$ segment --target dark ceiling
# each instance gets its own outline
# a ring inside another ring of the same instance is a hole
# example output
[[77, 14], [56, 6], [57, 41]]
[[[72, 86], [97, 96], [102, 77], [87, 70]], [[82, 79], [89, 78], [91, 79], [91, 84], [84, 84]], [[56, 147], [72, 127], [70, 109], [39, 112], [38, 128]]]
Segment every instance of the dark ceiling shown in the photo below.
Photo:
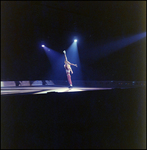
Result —
[[[40, 52], [40, 45], [43, 43], [54, 50], [60, 53], [65, 49], [69, 47], [73, 41], [75, 37], [78, 39], [79, 51], [80, 55], [84, 57], [81, 58], [81, 63], [83, 63], [83, 70], [93, 65], [95, 69], [97, 66], [101, 66], [98, 59], [91, 64], [87, 62], [88, 57], [91, 61], [94, 57], [93, 54], [98, 52], [97, 46], [112, 41], [126, 37], [135, 35], [141, 33], [146, 32], [146, 17], [145, 13], [146, 7], [146, 1], [11, 1], [1, 1], [1, 53], [2, 63], [1, 67], [3, 72], [2, 75], [3, 79], [10, 78], [10, 72], [12, 77], [16, 79], [16, 73], [14, 73], [14, 69], [18, 71], [17, 78], [25, 78], [22, 74], [22, 67], [26, 72], [32, 70], [27, 67], [30, 64], [33, 68], [34, 64], [38, 66], [38, 68], [42, 68], [41, 66], [49, 67], [49, 64], [46, 59], [48, 59]], [[104, 68], [109, 67], [104, 63], [108, 62], [110, 65], [110, 59], [111, 61], [112, 67], [108, 66], [114, 71], [109, 74], [115, 74], [114, 72], [117, 72], [112, 66], [114, 66], [114, 58], [117, 59], [122, 57], [122, 66], [126, 58], [130, 56], [131, 53], [123, 53], [124, 57], [121, 52], [114, 56], [101, 61]], [[134, 79], [132, 74], [136, 74], [138, 72], [131, 72], [129, 76], [123, 79], [122, 77], [116, 78], [121, 80], [130, 80], [135, 79], [140, 81], [141, 77], [134, 76]], [[135, 57], [139, 55], [137, 50], [136, 54], [129, 64], [127, 72], [131, 66], [134, 62]], [[138, 44], [136, 49], [140, 48], [145, 41], [138, 43]], [[105, 79], [117, 79], [111, 76]], [[100, 76], [96, 78], [96, 75], [94, 79], [103, 79]], [[89, 52], [93, 52], [91, 57]], [[26, 74], [27, 79], [30, 74]], [[128, 51], [127, 48], [122, 51]], [[139, 56], [142, 56], [143, 51]], [[43, 59], [45, 61], [39, 61]], [[134, 45], [131, 52], [133, 51]], [[119, 73], [120, 75], [123, 71]], [[138, 61], [140, 61], [140, 57]], [[118, 66], [115, 68], [119, 68]]]

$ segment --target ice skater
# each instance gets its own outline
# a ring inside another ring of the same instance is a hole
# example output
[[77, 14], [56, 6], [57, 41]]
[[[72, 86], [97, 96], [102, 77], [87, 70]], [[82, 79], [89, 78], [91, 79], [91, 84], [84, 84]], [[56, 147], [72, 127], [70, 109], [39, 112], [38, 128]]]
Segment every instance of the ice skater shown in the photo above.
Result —
[[76, 66], [77, 68], [77, 64], [70, 63], [67, 59], [66, 52], [65, 50], [63, 51], [65, 59], [64, 64], [65, 62], [64, 66], [66, 73], [68, 82], [70, 86], [68, 87], [71, 88], [72, 88], [73, 84], [72, 86], [72, 82], [70, 73], [70, 71], [72, 75], [73, 73], [73, 69], [72, 71], [71, 65]]

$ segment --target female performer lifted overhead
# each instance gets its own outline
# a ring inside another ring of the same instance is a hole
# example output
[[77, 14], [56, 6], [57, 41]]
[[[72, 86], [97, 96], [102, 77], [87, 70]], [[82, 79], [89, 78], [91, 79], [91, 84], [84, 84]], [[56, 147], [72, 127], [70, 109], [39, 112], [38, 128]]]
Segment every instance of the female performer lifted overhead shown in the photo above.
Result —
[[72, 86], [72, 84], [70, 72], [71, 72], [72, 75], [73, 73], [73, 69], [72, 71], [71, 65], [76, 66], [77, 68], [77, 64], [73, 64], [71, 63], [67, 60], [66, 51], [65, 50], [63, 51], [65, 59], [64, 64], [65, 62], [64, 67], [66, 71], [67, 76], [67, 80], [68, 80], [70, 86], [68, 87], [71, 88]]

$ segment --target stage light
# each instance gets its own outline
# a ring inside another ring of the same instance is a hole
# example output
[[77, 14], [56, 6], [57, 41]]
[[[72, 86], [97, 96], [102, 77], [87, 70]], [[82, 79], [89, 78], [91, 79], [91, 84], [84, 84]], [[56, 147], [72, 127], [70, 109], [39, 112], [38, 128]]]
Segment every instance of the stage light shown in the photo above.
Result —
[[77, 42], [77, 39], [75, 39], [74, 42]]
[[45, 45], [42, 45], [42, 47], [45, 47]]

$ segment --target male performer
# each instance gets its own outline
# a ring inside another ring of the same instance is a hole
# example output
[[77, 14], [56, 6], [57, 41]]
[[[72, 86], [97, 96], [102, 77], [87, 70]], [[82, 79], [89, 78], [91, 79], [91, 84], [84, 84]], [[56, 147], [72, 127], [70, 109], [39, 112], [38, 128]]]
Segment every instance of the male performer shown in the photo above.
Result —
[[71, 88], [72, 88], [72, 84], [70, 72], [71, 72], [72, 75], [73, 73], [73, 69], [72, 71], [71, 65], [76, 66], [77, 68], [77, 64], [73, 64], [71, 63], [67, 60], [66, 51], [65, 50], [63, 51], [65, 58], [64, 64], [65, 62], [64, 67], [66, 71], [67, 76], [67, 80], [68, 80], [70, 86], [68, 87]]

